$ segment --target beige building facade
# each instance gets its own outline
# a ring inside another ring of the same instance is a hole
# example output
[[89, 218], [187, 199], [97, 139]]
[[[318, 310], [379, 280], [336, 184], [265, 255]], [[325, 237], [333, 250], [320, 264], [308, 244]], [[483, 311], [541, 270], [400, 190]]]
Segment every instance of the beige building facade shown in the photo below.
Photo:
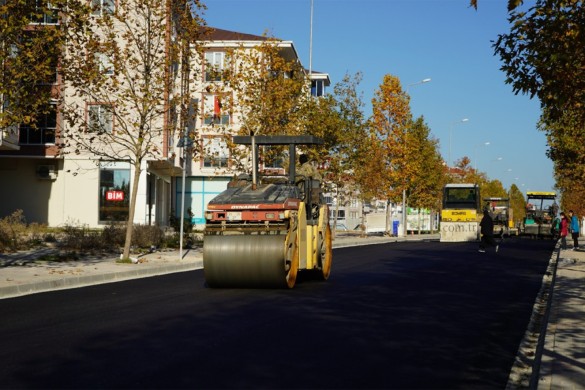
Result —
[[[3, 185], [0, 194], [0, 219], [19, 209], [23, 210], [27, 222], [39, 222], [50, 226], [81, 225], [98, 229], [113, 221], [123, 221], [127, 218], [130, 190], [134, 176], [134, 167], [130, 160], [123, 157], [123, 150], [113, 159], [58, 147], [60, 134], [69, 126], [55, 106], [55, 110], [40, 119], [38, 131], [21, 126], [17, 131], [6, 129], [0, 133], [0, 181]], [[222, 137], [226, 130], [234, 132], [240, 128], [237, 108], [227, 112], [218, 111], [218, 96], [208, 92], [208, 83], [219, 82], [210, 79], [205, 66], [225, 66], [226, 49], [243, 46], [253, 50], [265, 37], [212, 28], [208, 41], [203, 43], [204, 53], [195, 61], [196, 75], [189, 88], [191, 99], [199, 114], [191, 125], [196, 128], [197, 140], [205, 151], [192, 159], [179, 144], [181, 134], [172, 115], [158, 117], [161, 122], [156, 128], [164, 129], [156, 136], [157, 154], [151, 155], [142, 162], [135, 212], [134, 223], [167, 226], [172, 216], [179, 216], [185, 193], [185, 210], [189, 210], [196, 228], [200, 228], [204, 221], [203, 215], [208, 201], [225, 189], [228, 181], [234, 174], [226, 169], [230, 156]], [[85, 111], [88, 118], [98, 120], [101, 126], [116, 126], [102, 105], [75, 97], [65, 81], [58, 75], [54, 87]], [[315, 72], [312, 78], [315, 93], [323, 94], [330, 81], [327, 74]], [[283, 54], [299, 60], [292, 42], [280, 41]], [[169, 95], [180, 93], [181, 80], [174, 80]], [[186, 157], [185, 188], [183, 192], [183, 157]], [[165, 107], [166, 111], [173, 112], [174, 107]]]

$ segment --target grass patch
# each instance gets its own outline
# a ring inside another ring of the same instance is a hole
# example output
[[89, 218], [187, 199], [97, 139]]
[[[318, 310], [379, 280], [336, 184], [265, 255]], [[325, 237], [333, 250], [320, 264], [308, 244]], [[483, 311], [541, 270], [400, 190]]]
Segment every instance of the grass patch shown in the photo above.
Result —
[[132, 260], [129, 258], [125, 258], [127, 259], [120, 259], [116, 260], [116, 263], [123, 264], [133, 264]]

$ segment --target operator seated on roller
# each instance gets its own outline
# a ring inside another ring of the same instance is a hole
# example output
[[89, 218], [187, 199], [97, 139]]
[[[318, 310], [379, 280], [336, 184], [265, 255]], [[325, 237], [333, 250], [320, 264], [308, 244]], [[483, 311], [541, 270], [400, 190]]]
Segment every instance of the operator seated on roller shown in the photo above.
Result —
[[300, 166], [296, 170], [296, 175], [300, 175], [315, 180], [321, 181], [321, 176], [318, 172], [316, 168], [310, 163], [307, 154], [300, 154], [299, 160]]
[[[304, 178], [310, 179], [309, 181], [311, 188], [311, 199], [309, 200], [305, 199], [305, 202], [309, 204], [313, 218], [317, 218], [319, 213], [319, 208], [321, 193], [320, 185], [322, 178], [316, 168], [310, 163], [307, 155], [301, 153], [299, 160], [300, 165], [296, 170], [296, 176], [297, 174], [296, 182], [304, 186], [305, 184]], [[304, 198], [305, 191], [301, 190]]]

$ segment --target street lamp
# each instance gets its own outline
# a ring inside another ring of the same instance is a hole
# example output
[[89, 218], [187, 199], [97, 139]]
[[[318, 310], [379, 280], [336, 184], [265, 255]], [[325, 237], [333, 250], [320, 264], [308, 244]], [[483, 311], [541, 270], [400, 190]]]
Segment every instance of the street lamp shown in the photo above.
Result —
[[453, 129], [456, 124], [463, 123], [469, 121], [469, 119], [467, 118], [463, 118], [463, 119], [451, 123], [449, 135], [449, 159], [447, 163], [447, 165], [448, 167], [451, 163], [451, 156], [452, 138], [452, 133]]
[[431, 78], [425, 78], [425, 79], [418, 81], [418, 82], [407, 85], [406, 91], [408, 94], [408, 91], [411, 86], [415, 86], [421, 84], [427, 83], [431, 81]]
[[[406, 237], [407, 233], [406, 224], [406, 185], [403, 189], [402, 194], [402, 220], [403, 232], [403, 237]], [[420, 81], [407, 85], [406, 90], [407, 95], [410, 88], [410, 87], [430, 82], [432, 78], [426, 78]], [[406, 136], [405, 138], [403, 147], [406, 149]]]

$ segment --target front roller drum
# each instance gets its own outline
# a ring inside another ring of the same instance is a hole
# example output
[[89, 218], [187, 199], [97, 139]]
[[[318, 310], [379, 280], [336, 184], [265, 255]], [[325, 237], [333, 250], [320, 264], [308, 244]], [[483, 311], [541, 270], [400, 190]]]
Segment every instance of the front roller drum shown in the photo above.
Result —
[[295, 243], [294, 248], [286, 248], [287, 243], [286, 235], [259, 235], [247, 234], [243, 235], [207, 235], [204, 240], [203, 257], [204, 273], [208, 287], [275, 288], [290, 288], [294, 286], [299, 265], [298, 258], [298, 251]]

